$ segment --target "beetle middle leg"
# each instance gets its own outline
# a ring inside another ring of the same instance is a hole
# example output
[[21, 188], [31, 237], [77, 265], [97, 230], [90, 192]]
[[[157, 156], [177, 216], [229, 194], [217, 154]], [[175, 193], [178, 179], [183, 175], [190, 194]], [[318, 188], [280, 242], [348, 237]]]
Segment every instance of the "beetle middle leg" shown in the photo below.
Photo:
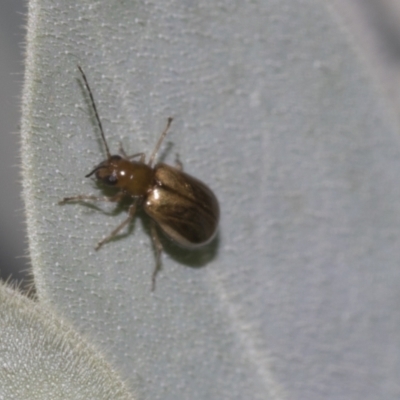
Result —
[[163, 247], [158, 235], [156, 225], [154, 221], [151, 221], [151, 236], [152, 240], [156, 253], [156, 263], [152, 276], [152, 286], [151, 291], [155, 291], [156, 281], [156, 277], [158, 273], [161, 269], [161, 256], [163, 249]]
[[114, 238], [118, 233], [121, 230], [132, 221], [134, 217], [136, 212], [139, 199], [135, 199], [134, 201], [129, 208], [128, 215], [128, 217], [119, 225], [107, 236], [100, 241], [95, 248], [95, 250], [99, 250], [102, 245], [108, 242]]

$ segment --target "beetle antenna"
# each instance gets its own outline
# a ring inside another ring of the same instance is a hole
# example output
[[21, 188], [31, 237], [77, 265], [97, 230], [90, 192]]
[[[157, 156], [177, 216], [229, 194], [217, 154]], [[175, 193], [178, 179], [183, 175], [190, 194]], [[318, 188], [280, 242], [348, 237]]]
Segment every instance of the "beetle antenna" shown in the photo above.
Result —
[[150, 157], [148, 164], [151, 167], [153, 163], [155, 157], [163, 141], [172, 122], [173, 118], [171, 117], [169, 117], [167, 121], [167, 124], [158, 141]]
[[80, 66], [81, 65], [77, 65], [78, 68], [81, 74], [86, 88], [90, 97], [91, 102], [100, 131], [106, 150], [108, 159], [112, 158], [111, 157], [111, 156], [107, 142], [105, 138], [105, 137], [102, 125], [97, 109], [92, 92], [89, 85], [87, 78], [83, 70]]

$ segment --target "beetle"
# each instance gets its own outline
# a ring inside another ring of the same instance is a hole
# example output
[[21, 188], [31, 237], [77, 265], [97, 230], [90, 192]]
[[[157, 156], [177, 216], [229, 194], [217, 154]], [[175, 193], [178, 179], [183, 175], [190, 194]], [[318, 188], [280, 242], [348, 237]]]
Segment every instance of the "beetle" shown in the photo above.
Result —
[[59, 204], [84, 201], [96, 201], [119, 202], [125, 197], [131, 198], [132, 202], [129, 207], [127, 218], [99, 242], [96, 247], [96, 251], [117, 236], [122, 229], [132, 222], [140, 206], [150, 218], [151, 235], [156, 255], [155, 266], [152, 276], [152, 291], [154, 291], [157, 274], [161, 268], [161, 256], [163, 248], [157, 232], [157, 227], [162, 231], [175, 243], [185, 248], [193, 249], [209, 243], [216, 235], [220, 215], [218, 200], [212, 191], [201, 181], [183, 172], [183, 166], [179, 161], [175, 167], [162, 163], [158, 163], [153, 167], [154, 160], [172, 122], [172, 117], [168, 118], [167, 125], [161, 134], [146, 164], [144, 153], [138, 153], [128, 156], [120, 145], [119, 155], [111, 155], [94, 99], [88, 80], [82, 68], [77, 65], [89, 96], [107, 156], [106, 160], [102, 161], [89, 173], [85, 177], [95, 176], [96, 180], [117, 189], [115, 196], [101, 197], [89, 195], [80, 195], [64, 198]]

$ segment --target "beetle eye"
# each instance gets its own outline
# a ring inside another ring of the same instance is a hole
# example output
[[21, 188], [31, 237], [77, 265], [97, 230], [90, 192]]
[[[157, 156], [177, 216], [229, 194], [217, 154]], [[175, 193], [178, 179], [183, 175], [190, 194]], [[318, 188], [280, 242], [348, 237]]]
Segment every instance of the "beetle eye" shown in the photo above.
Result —
[[117, 184], [118, 180], [115, 174], [111, 174], [103, 178], [103, 182], [108, 185], [112, 186]]

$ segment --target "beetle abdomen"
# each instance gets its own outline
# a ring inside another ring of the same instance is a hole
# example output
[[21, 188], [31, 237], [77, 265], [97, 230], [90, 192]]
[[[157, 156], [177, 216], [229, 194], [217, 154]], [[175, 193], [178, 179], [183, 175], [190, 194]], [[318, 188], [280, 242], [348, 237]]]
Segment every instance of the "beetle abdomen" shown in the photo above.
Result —
[[217, 229], [219, 218], [219, 207], [217, 199], [210, 189], [202, 182], [186, 174], [175, 168], [165, 164], [158, 164], [155, 168], [155, 176], [156, 184], [152, 191], [148, 194], [144, 205], [144, 209], [149, 216], [154, 219], [165, 233], [175, 241], [182, 246], [189, 247], [196, 247], [207, 243], [214, 237]]

